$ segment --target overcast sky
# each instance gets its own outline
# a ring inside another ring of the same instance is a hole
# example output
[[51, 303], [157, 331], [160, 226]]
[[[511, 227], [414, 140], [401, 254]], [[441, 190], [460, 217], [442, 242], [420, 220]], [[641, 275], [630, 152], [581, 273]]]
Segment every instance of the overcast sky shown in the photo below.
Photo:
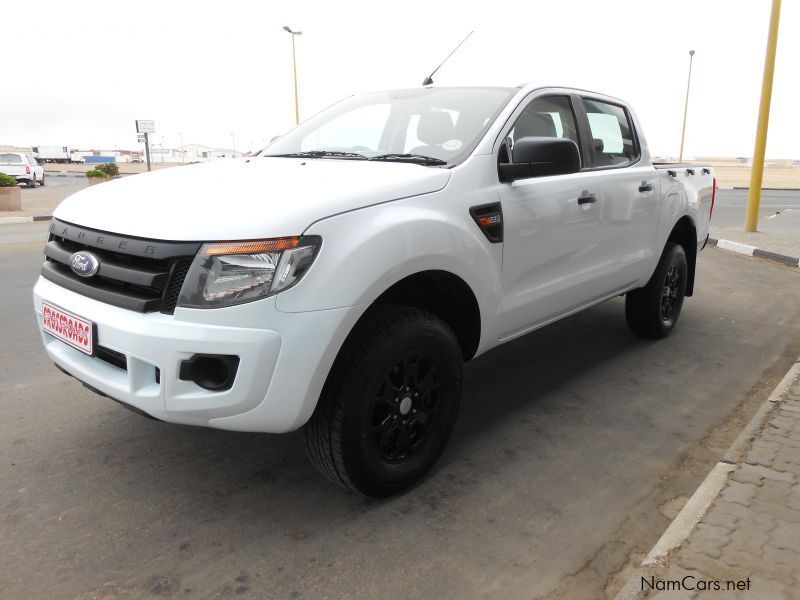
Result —
[[[689, 156], [748, 156], [752, 154], [770, 7], [769, 0], [584, 1], [580, 0], [505, 2], [363, 2], [306, 0], [302, 2], [138, 0], [134, 2], [39, 0], [26, 6], [32, 19], [3, 26], [2, 45], [6, 74], [0, 79], [0, 143], [27, 145], [66, 145], [83, 149], [137, 148], [134, 119], [156, 120], [155, 143], [178, 148], [180, 131], [185, 142], [230, 147], [235, 133], [237, 150], [255, 149], [294, 125], [290, 35], [280, 29], [285, 24], [304, 32], [297, 40], [301, 119], [348, 95], [365, 91], [416, 86], [471, 29], [475, 34], [435, 77], [436, 85], [537, 83], [580, 87], [618, 96], [630, 102], [640, 117], [653, 153], [678, 155], [689, 50], [696, 49], [685, 153]], [[800, 2], [783, 3], [767, 157], [800, 159], [800, 79], [796, 62], [800, 55]]]

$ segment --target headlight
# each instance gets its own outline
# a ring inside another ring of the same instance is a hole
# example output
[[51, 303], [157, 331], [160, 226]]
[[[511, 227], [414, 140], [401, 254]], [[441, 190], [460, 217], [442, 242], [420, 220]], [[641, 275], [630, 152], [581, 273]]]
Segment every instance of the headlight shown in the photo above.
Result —
[[304, 236], [237, 242], [210, 243], [203, 245], [191, 266], [181, 289], [178, 305], [182, 307], [203, 308], [229, 306], [257, 300], [291, 287], [300, 279], [312, 264], [321, 245], [321, 239], [317, 236]]

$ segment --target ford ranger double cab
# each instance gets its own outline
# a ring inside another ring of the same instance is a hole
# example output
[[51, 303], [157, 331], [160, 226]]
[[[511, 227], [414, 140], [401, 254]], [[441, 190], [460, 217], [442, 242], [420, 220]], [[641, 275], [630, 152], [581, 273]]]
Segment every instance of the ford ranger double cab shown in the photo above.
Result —
[[338, 103], [278, 138], [255, 156], [180, 167], [134, 176], [82, 190], [63, 201], [53, 214], [41, 275], [34, 288], [34, 304], [46, 352], [59, 368], [92, 389], [140, 413], [168, 422], [247, 432], [288, 432], [303, 427], [308, 456], [325, 476], [349, 490], [377, 498], [397, 493], [422, 478], [442, 453], [455, 423], [462, 391], [462, 364], [501, 344], [616, 296], [624, 295], [627, 326], [637, 335], [662, 339], [674, 330], [686, 296], [692, 296], [698, 253], [706, 243], [716, 186], [711, 166], [653, 163], [639, 122], [625, 101], [577, 89], [528, 85], [520, 87], [426, 87], [353, 96]]

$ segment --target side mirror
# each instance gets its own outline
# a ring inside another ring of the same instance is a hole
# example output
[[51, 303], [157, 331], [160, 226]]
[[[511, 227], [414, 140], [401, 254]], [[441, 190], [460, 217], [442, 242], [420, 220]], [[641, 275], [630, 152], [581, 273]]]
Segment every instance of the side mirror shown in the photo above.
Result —
[[548, 137], [524, 137], [519, 139], [514, 143], [512, 163], [499, 163], [498, 168], [501, 182], [509, 183], [519, 179], [575, 173], [581, 169], [579, 150], [575, 142], [569, 139]]

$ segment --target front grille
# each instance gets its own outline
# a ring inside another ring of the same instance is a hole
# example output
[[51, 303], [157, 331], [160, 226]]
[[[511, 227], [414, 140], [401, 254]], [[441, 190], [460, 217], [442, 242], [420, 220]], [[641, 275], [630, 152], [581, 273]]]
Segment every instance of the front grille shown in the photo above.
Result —
[[182, 286], [192, 262], [192, 259], [179, 259], [174, 263], [169, 281], [164, 293], [162, 303], [162, 311], [170, 314], [174, 313]]
[[[161, 312], [170, 314], [174, 312], [182, 285], [194, 256], [202, 244], [197, 242], [175, 242], [129, 237], [77, 226], [54, 219], [51, 224], [49, 237], [45, 249], [46, 260], [42, 268], [42, 276], [61, 286], [91, 298], [116, 306], [140, 312]], [[100, 267], [93, 277], [82, 277], [73, 272], [69, 265], [70, 258], [73, 253], [84, 250], [89, 251], [99, 259]]]

